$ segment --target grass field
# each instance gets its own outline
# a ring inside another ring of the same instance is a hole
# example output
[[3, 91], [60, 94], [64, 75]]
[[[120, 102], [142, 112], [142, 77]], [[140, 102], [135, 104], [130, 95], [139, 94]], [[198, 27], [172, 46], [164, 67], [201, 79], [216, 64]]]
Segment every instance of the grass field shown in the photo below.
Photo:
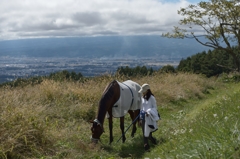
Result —
[[[113, 133], [114, 137], [114, 142], [109, 146], [109, 138], [108, 123], [106, 119], [104, 123], [105, 132], [101, 137], [101, 142], [96, 145], [90, 142], [91, 131], [90, 130], [91, 125], [88, 121], [94, 119], [102, 93], [107, 84], [115, 79], [121, 82], [128, 79], [127, 77], [100, 76], [81, 82], [72, 82], [68, 81], [58, 82], [50, 80], [45, 80], [41, 83], [36, 85], [27, 85], [15, 87], [5, 86], [0, 88], [0, 159], [13, 158], [31, 158], [52, 159], [67, 158], [71, 159], [90, 158], [109, 158], [113, 159], [126, 158], [159, 158], [163, 159], [168, 158], [178, 159], [193, 158], [213, 158], [220, 159], [231, 158], [236, 159], [240, 158], [240, 125], [239, 121], [240, 107], [240, 83], [228, 82], [222, 78], [206, 78], [200, 75], [188, 74], [156, 74], [152, 76], [141, 77], [130, 79], [137, 82], [141, 85], [145, 82], [149, 84], [156, 98], [159, 111], [162, 119], [158, 123], [160, 128], [154, 134], [158, 141], [157, 145], [151, 145], [150, 152], [145, 152], [143, 148], [143, 141], [141, 131], [139, 127], [134, 138], [130, 138], [130, 129], [126, 134], [127, 139], [125, 143], [117, 142], [121, 135], [119, 125], [119, 119], [114, 119]], [[125, 124], [126, 129], [131, 123], [130, 118], [127, 114]]]

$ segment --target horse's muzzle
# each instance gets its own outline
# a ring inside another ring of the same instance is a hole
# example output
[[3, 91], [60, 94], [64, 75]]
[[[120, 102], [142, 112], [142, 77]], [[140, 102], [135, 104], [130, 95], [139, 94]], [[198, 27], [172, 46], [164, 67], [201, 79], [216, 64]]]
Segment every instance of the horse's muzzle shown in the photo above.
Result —
[[90, 141], [96, 144], [98, 143], [98, 141], [100, 140], [92, 137], [90, 139], [92, 140]]

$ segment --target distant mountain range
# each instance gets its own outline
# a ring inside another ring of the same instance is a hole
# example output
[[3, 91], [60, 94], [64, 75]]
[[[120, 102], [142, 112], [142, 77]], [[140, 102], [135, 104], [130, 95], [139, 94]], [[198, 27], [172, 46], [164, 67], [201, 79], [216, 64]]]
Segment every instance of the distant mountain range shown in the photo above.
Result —
[[172, 58], [176, 58], [178, 59], [185, 58], [194, 54], [210, 49], [210, 48], [205, 47], [198, 43], [193, 39], [171, 39], [158, 36], [107, 36], [105, 37], [96, 37], [62, 38], [29, 39], [18, 40], [0, 41], [0, 56], [29, 57], [68, 57], [91, 58], [143, 58], [150, 57], [167, 59]]

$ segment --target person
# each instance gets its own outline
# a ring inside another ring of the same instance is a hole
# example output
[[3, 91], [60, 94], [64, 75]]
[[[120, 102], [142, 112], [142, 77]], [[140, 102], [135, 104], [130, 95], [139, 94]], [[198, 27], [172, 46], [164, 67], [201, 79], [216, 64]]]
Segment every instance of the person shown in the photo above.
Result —
[[150, 148], [148, 141], [149, 139], [153, 144], [157, 144], [156, 138], [153, 137], [152, 134], [154, 132], [158, 129], [157, 122], [159, 119], [160, 121], [160, 116], [157, 109], [156, 100], [148, 84], [143, 84], [140, 90], [139, 89], [139, 93], [142, 93], [142, 104], [140, 112], [140, 121], [139, 123], [142, 128], [143, 135], [144, 141], [144, 148], [147, 152]]

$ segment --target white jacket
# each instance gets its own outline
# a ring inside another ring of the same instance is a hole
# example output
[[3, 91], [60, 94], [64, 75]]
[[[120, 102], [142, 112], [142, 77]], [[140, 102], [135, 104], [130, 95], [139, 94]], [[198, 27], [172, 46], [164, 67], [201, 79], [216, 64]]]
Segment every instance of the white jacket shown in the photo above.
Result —
[[158, 128], [157, 121], [161, 118], [159, 118], [157, 109], [156, 100], [154, 96], [150, 96], [149, 100], [147, 101], [146, 99], [142, 98], [142, 110], [146, 112], [145, 118], [144, 135], [146, 137], [148, 137], [150, 133], [151, 132], [156, 131]]

